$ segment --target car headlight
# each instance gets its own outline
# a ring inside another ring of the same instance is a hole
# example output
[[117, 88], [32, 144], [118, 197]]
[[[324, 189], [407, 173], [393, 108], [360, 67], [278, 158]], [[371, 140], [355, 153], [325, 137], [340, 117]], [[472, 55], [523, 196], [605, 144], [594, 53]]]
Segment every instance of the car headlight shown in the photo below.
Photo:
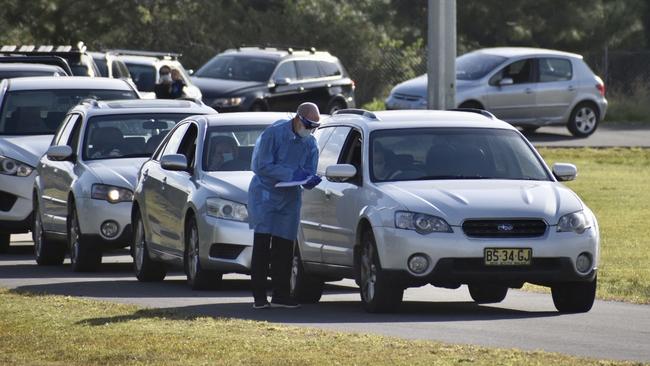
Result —
[[449, 224], [444, 219], [434, 216], [418, 213], [402, 211], [395, 212], [395, 224], [396, 228], [411, 230], [414, 230], [421, 234], [426, 234], [434, 232], [445, 232], [449, 233], [453, 232]]
[[588, 229], [593, 225], [589, 217], [582, 211], [576, 212], [565, 215], [560, 218], [557, 227], [557, 232], [574, 232], [580, 234], [584, 233]]
[[246, 205], [232, 201], [220, 198], [210, 198], [206, 200], [207, 208], [207, 214], [210, 216], [223, 219], [246, 222], [248, 219], [248, 213]]
[[214, 105], [221, 107], [233, 107], [238, 106], [244, 102], [245, 98], [243, 97], [230, 97], [228, 98], [218, 98], [214, 99], [213, 104]]
[[33, 167], [21, 162], [14, 159], [3, 156], [0, 155], [0, 174], [22, 177], [29, 176], [33, 170]]
[[129, 189], [113, 186], [101, 184], [93, 184], [91, 192], [91, 198], [95, 199], [108, 201], [110, 203], [128, 202], [132, 201], [133, 197], [133, 192]]

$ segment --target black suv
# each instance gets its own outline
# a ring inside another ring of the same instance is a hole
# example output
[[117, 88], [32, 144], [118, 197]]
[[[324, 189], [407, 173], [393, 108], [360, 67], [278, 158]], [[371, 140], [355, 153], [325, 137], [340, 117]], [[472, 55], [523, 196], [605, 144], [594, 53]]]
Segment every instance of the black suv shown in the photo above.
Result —
[[192, 80], [201, 90], [204, 102], [220, 112], [243, 111], [294, 111], [301, 102], [315, 102], [323, 113], [332, 113], [336, 110], [355, 107], [354, 92], [355, 86], [338, 59], [327, 52], [318, 52], [314, 49], [254, 47], [241, 47], [218, 54], [197, 70]]

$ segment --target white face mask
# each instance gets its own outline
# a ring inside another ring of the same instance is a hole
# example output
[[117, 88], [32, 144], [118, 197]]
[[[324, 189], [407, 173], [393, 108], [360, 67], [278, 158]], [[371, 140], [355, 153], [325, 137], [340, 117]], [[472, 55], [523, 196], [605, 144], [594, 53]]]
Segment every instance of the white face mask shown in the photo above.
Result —
[[310, 130], [307, 130], [304, 126], [300, 126], [300, 128], [297, 132], [297, 133], [301, 138], [305, 138], [309, 136], [311, 134]]
[[160, 77], [160, 81], [163, 82], [171, 82], [172, 80], [171, 75], [169, 74], [164, 74], [166, 75], [161, 75]]
[[234, 160], [234, 158], [233, 153], [224, 153], [223, 152], [222, 157], [224, 163], [227, 162]]

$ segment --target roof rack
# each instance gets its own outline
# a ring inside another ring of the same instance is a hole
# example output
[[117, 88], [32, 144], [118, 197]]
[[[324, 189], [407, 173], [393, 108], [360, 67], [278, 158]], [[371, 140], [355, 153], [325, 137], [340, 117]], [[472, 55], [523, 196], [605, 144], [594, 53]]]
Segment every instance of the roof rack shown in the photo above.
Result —
[[78, 104], [87, 104], [93, 107], [99, 107], [99, 104], [97, 100], [92, 98], [85, 98]]
[[295, 51], [307, 51], [312, 54], [316, 54], [316, 48], [314, 47], [299, 46], [291, 45], [286, 45], [267, 43], [262, 45], [242, 45], [235, 48], [239, 51], [243, 48], [252, 48], [265, 49], [270, 48], [278, 50], [284, 50], [291, 54]]
[[181, 53], [169, 52], [147, 51], [136, 50], [120, 49], [109, 49], [104, 52], [120, 55], [141, 56], [149, 57], [153, 57], [161, 59], [175, 60], [179, 59], [182, 55]]
[[473, 108], [455, 108], [453, 109], [448, 109], [451, 111], [468, 112], [480, 114], [488, 118], [492, 119], [496, 119], [496, 118], [492, 113], [488, 111], [483, 109]]
[[37, 47], [34, 45], [5, 45], [0, 48], [0, 53], [11, 54], [41, 54], [64, 53], [82, 53], [86, 52], [86, 47], [84, 42], [80, 41], [75, 45], [57, 45], [59, 46], [51, 45], [41, 45]]
[[370, 119], [379, 120], [379, 118], [373, 113], [364, 109], [348, 108], [346, 109], [341, 109], [336, 111], [332, 113], [332, 117], [333, 116], [348, 114], [359, 115]]

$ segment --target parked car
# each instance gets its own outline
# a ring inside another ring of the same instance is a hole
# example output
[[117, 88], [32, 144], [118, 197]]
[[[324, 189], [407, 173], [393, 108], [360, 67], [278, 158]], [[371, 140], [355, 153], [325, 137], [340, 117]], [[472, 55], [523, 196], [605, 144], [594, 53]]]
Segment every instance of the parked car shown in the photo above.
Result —
[[35, 176], [33, 172], [41, 156], [45, 153], [57, 129], [63, 120], [68, 110], [82, 100], [91, 97], [98, 99], [138, 99], [137, 91], [125, 81], [112, 79], [75, 77], [30, 77], [24, 78], [6, 79], [0, 83], [0, 252], [9, 246], [10, 234], [26, 232], [30, 229], [32, 218], [32, 190]]
[[197, 70], [192, 79], [202, 91], [204, 102], [221, 112], [244, 111], [295, 111], [298, 105], [307, 101], [316, 103], [321, 111], [329, 113], [339, 109], [355, 107], [354, 92], [355, 85], [338, 59], [327, 52], [317, 51], [313, 48], [309, 49], [251, 47], [241, 47], [218, 54]]
[[68, 250], [73, 271], [92, 271], [98, 268], [105, 250], [130, 246], [132, 237], [130, 218], [133, 193], [139, 168], [151, 155], [159, 143], [178, 121], [190, 115], [216, 113], [212, 108], [189, 101], [156, 101], [134, 100], [103, 101], [89, 100], [71, 109], [36, 168], [36, 176], [33, 187], [33, 233], [36, 262], [41, 265], [60, 264]]
[[159, 82], [159, 71], [162, 66], [167, 66], [179, 70], [182, 78], [186, 85], [184, 89], [184, 93], [186, 97], [198, 100], [202, 100], [202, 94], [198, 87], [194, 85], [188, 73], [179, 61], [180, 54], [172, 53], [142, 51], [128, 50], [111, 50], [110, 52], [118, 55], [117, 58], [125, 63], [138, 89], [145, 99], [155, 99], [156, 97], [154, 90], [155, 84]]
[[[501, 119], [531, 132], [542, 126], [551, 125], [566, 125], [573, 136], [584, 137], [591, 135], [605, 116], [608, 104], [605, 94], [605, 86], [601, 78], [595, 75], [580, 55], [564, 52], [543, 49], [511, 47], [507, 48], [487, 48], [464, 54], [456, 59], [456, 104], [461, 108], [473, 108], [489, 110]], [[396, 85], [386, 100], [386, 109], [427, 109], [427, 74]]]
[[89, 52], [98, 68], [101, 76], [103, 77], [123, 79], [128, 80], [132, 80], [130, 73], [127, 67], [123, 61], [119, 59], [116, 55], [109, 52]]
[[59, 46], [47, 45], [42, 45], [37, 48], [31, 45], [26, 45], [19, 47], [15, 45], [6, 45], [0, 48], [0, 55], [7, 56], [23, 55], [28, 56], [55, 56], [60, 57], [66, 60], [74, 76], [80, 76], [97, 77], [101, 75], [91, 55], [86, 52], [86, 47], [83, 42], [79, 42], [75, 45], [63, 45]]
[[[41, 66], [46, 65], [53, 66], [57, 67], [57, 72], [61, 72], [59, 69], [63, 70], [63, 75], [68, 76], [72, 76], [73, 74], [71, 69], [67, 61], [60, 57], [56, 56], [29, 56], [20, 55], [16, 56], [0, 56], [0, 65], [4, 65], [19, 64], [28, 65], [26, 64]], [[39, 75], [42, 76], [48, 76], [46, 75]]]
[[493, 303], [503, 301], [509, 288], [520, 288], [526, 282], [550, 287], [555, 307], [561, 312], [584, 312], [591, 309], [595, 297], [599, 251], [599, 231], [595, 216], [576, 194], [559, 182], [573, 180], [578, 172], [574, 165], [556, 162], [550, 170], [535, 149], [518, 130], [485, 111], [388, 111], [373, 113], [355, 110], [337, 112], [315, 132], [321, 152], [317, 172], [328, 178], [314, 189], [304, 192], [299, 235], [294, 255], [291, 285], [294, 296], [302, 301], [319, 301], [324, 280], [354, 278], [358, 283], [364, 308], [371, 312], [393, 311], [398, 308], [405, 288], [429, 284], [450, 289], [466, 284], [475, 303]]
[[0, 63], [0, 83], [3, 79], [22, 77], [39, 76], [67, 76], [66, 72], [61, 67], [50, 65], [41, 64], [17, 63], [4, 64]]
[[142, 166], [134, 194], [132, 220], [134, 231], [134, 268], [136, 276], [140, 281], [159, 281], [164, 279], [169, 264], [184, 268], [191, 289], [217, 288], [224, 272], [249, 273], [251, 263], [253, 232], [249, 229], [247, 208], [248, 188], [253, 175], [250, 170], [251, 158], [255, 142], [264, 129], [273, 122], [286, 117], [286, 113], [254, 112], [191, 117], [180, 123], [167, 137], [150, 160]]

